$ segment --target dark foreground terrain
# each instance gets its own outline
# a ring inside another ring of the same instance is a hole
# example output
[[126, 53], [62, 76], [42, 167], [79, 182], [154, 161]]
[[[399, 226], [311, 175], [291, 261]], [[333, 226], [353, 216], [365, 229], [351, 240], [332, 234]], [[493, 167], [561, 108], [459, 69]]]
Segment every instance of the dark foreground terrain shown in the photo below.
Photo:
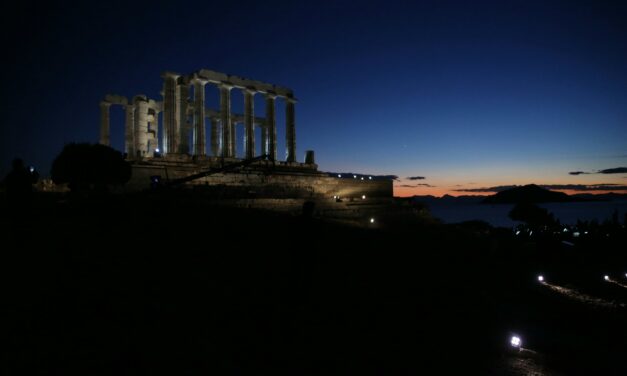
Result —
[[[31, 208], [13, 212], [4, 204], [1, 217], [2, 337], [4, 344], [0, 374], [57, 374], [112, 375], [166, 373], [180, 375], [215, 374], [290, 374], [295, 375], [364, 374], [619, 374], [627, 374], [627, 290], [625, 246], [625, 233], [564, 248], [558, 240], [520, 240], [508, 231], [462, 226], [429, 225], [406, 219], [396, 221], [392, 218], [361, 227], [296, 216], [209, 206], [197, 197], [177, 194], [166, 196], [140, 196], [74, 200], [38, 196]], [[512, 334], [521, 335], [524, 351], [511, 351], [508, 340]], [[540, 271], [554, 288], [536, 282]], [[602, 275], [609, 273], [618, 283], [603, 282]]]

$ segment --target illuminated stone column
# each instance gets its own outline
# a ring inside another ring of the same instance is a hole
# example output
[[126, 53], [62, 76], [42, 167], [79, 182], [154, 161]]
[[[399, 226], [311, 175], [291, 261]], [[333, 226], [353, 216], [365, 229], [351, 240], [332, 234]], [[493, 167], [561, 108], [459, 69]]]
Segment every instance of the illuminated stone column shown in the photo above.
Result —
[[286, 97], [286, 162], [296, 162], [296, 144], [295, 121], [295, 106], [296, 100], [292, 97]]
[[177, 104], [176, 108], [178, 123], [179, 133], [178, 146], [178, 153], [183, 154], [188, 154], [190, 151], [189, 145], [190, 133], [190, 125], [188, 122], [188, 108], [190, 85], [185, 82], [180, 82], [177, 88]]
[[178, 141], [180, 137], [177, 115], [177, 80], [179, 75], [167, 72], [162, 75], [164, 80], [163, 99], [163, 127], [164, 131], [163, 138], [163, 151], [164, 155], [170, 153], [176, 153], [178, 148]]
[[100, 144], [110, 146], [110, 110], [111, 102], [101, 101], [100, 103], [101, 117], [100, 140]]
[[138, 157], [142, 157], [146, 156], [148, 148], [148, 101], [143, 98], [136, 98], [135, 103], [136, 112], [135, 113], [135, 155]]
[[159, 115], [160, 111], [156, 109], [153, 109], [154, 113], [151, 121], [149, 117], [149, 138], [148, 151], [148, 155], [152, 157], [159, 147]]
[[236, 132], [238, 121], [232, 117], [231, 122], [230, 133], [231, 133], [230, 137], [231, 141], [231, 148], [232, 146], [231, 155], [234, 158], [238, 157], [237, 156], [236, 152], [237, 150], [237, 136]]
[[276, 160], [277, 154], [276, 138], [277, 138], [276, 126], [275, 111], [275, 103], [276, 95], [272, 93], [266, 93], [266, 129], [267, 135], [266, 152], [269, 156], [269, 160]]
[[261, 154], [265, 155], [269, 155], [270, 154], [268, 148], [268, 134], [269, 136], [268, 128], [264, 123], [260, 123], [259, 125], [261, 129]]
[[255, 157], [255, 143], [254, 120], [254, 98], [255, 90], [245, 89], [244, 92], [244, 109], [245, 131], [245, 158], [248, 159]]
[[220, 133], [219, 135], [218, 120], [213, 118], [212, 118], [210, 119], [211, 125], [211, 151], [213, 156], [220, 156], [220, 138], [219, 140]]
[[197, 155], [202, 156], [206, 155], [206, 146], [205, 123], [205, 88], [206, 80], [196, 79], [194, 82], [194, 131], [193, 135], [194, 143], [194, 154]]
[[135, 106], [131, 104], [127, 104], [125, 107], [125, 152], [130, 159], [135, 158], [136, 155], [135, 150]]
[[222, 149], [221, 151], [222, 157], [233, 157], [234, 143], [234, 139], [232, 135], [231, 108], [231, 102], [230, 91], [233, 86], [225, 84], [219, 84], [220, 94], [220, 105], [221, 125], [222, 129], [221, 133], [222, 141]]

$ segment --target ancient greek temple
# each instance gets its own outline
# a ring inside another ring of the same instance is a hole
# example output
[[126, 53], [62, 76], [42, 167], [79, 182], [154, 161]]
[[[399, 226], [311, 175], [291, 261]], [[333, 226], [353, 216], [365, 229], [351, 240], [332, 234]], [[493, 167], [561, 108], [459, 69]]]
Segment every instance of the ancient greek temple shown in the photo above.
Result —
[[[268, 155], [269, 160], [277, 160], [277, 138], [275, 104], [277, 99], [285, 101], [286, 147], [286, 163], [296, 162], [295, 108], [296, 100], [291, 89], [275, 85], [204, 69], [188, 75], [166, 72], [162, 74], [163, 81], [162, 100], [151, 99], [143, 95], [138, 95], [131, 99], [118, 95], [107, 95], [100, 104], [101, 112], [100, 144], [110, 145], [110, 109], [112, 105], [122, 106], [125, 111], [125, 151], [128, 159], [143, 159], [158, 156], [167, 158], [179, 156], [236, 158], [236, 129], [238, 123], [245, 126], [243, 145], [246, 159], [255, 158], [255, 126], [261, 129], [261, 154]], [[218, 110], [206, 107], [205, 98], [205, 89], [207, 85], [215, 85], [219, 90], [220, 96]], [[244, 98], [244, 114], [234, 114], [231, 110], [231, 90], [242, 90]], [[262, 95], [265, 99], [265, 118], [257, 117], [254, 111], [254, 95]], [[206, 151], [206, 124], [210, 124], [210, 153]], [[159, 116], [162, 112], [162, 135], [159, 134]], [[161, 143], [163, 150], [158, 150]]]

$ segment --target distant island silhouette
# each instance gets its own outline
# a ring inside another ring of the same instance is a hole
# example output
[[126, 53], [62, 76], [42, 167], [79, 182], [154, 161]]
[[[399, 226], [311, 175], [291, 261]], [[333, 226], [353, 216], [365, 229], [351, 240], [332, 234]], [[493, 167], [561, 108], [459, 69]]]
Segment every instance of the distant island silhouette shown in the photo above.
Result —
[[522, 186], [509, 189], [499, 192], [491, 196], [486, 197], [482, 202], [489, 204], [505, 204], [528, 203], [570, 202], [582, 200], [576, 197], [570, 196], [565, 193], [548, 190], [533, 184], [528, 185]]
[[414, 195], [412, 200], [428, 204], [478, 204], [482, 203], [491, 204], [513, 204], [521, 202], [534, 203], [569, 202], [610, 201], [620, 201], [627, 200], [627, 194], [613, 193], [596, 194], [586, 193], [582, 193], [571, 195], [546, 189], [533, 184], [515, 187], [490, 195], [468, 195], [454, 196], [446, 194], [441, 197], [437, 197], [432, 195]]

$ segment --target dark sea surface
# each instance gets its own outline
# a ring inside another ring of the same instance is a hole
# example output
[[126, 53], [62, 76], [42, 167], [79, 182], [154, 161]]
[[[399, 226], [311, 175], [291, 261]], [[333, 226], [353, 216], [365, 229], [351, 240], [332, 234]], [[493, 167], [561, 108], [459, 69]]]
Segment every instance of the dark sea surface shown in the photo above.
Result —
[[[432, 215], [446, 223], [455, 223], [472, 220], [481, 220], [489, 223], [494, 226], [510, 227], [520, 223], [512, 220], [508, 216], [509, 211], [513, 208], [514, 204], [491, 204], [469, 203], [433, 202], [428, 205]], [[542, 207], [545, 208], [564, 224], [575, 224], [578, 219], [585, 220], [596, 220], [600, 222], [610, 218], [616, 209], [619, 213], [619, 220], [622, 222], [627, 211], [627, 201], [603, 201], [601, 202], [586, 202], [556, 203], [538, 204]]]

